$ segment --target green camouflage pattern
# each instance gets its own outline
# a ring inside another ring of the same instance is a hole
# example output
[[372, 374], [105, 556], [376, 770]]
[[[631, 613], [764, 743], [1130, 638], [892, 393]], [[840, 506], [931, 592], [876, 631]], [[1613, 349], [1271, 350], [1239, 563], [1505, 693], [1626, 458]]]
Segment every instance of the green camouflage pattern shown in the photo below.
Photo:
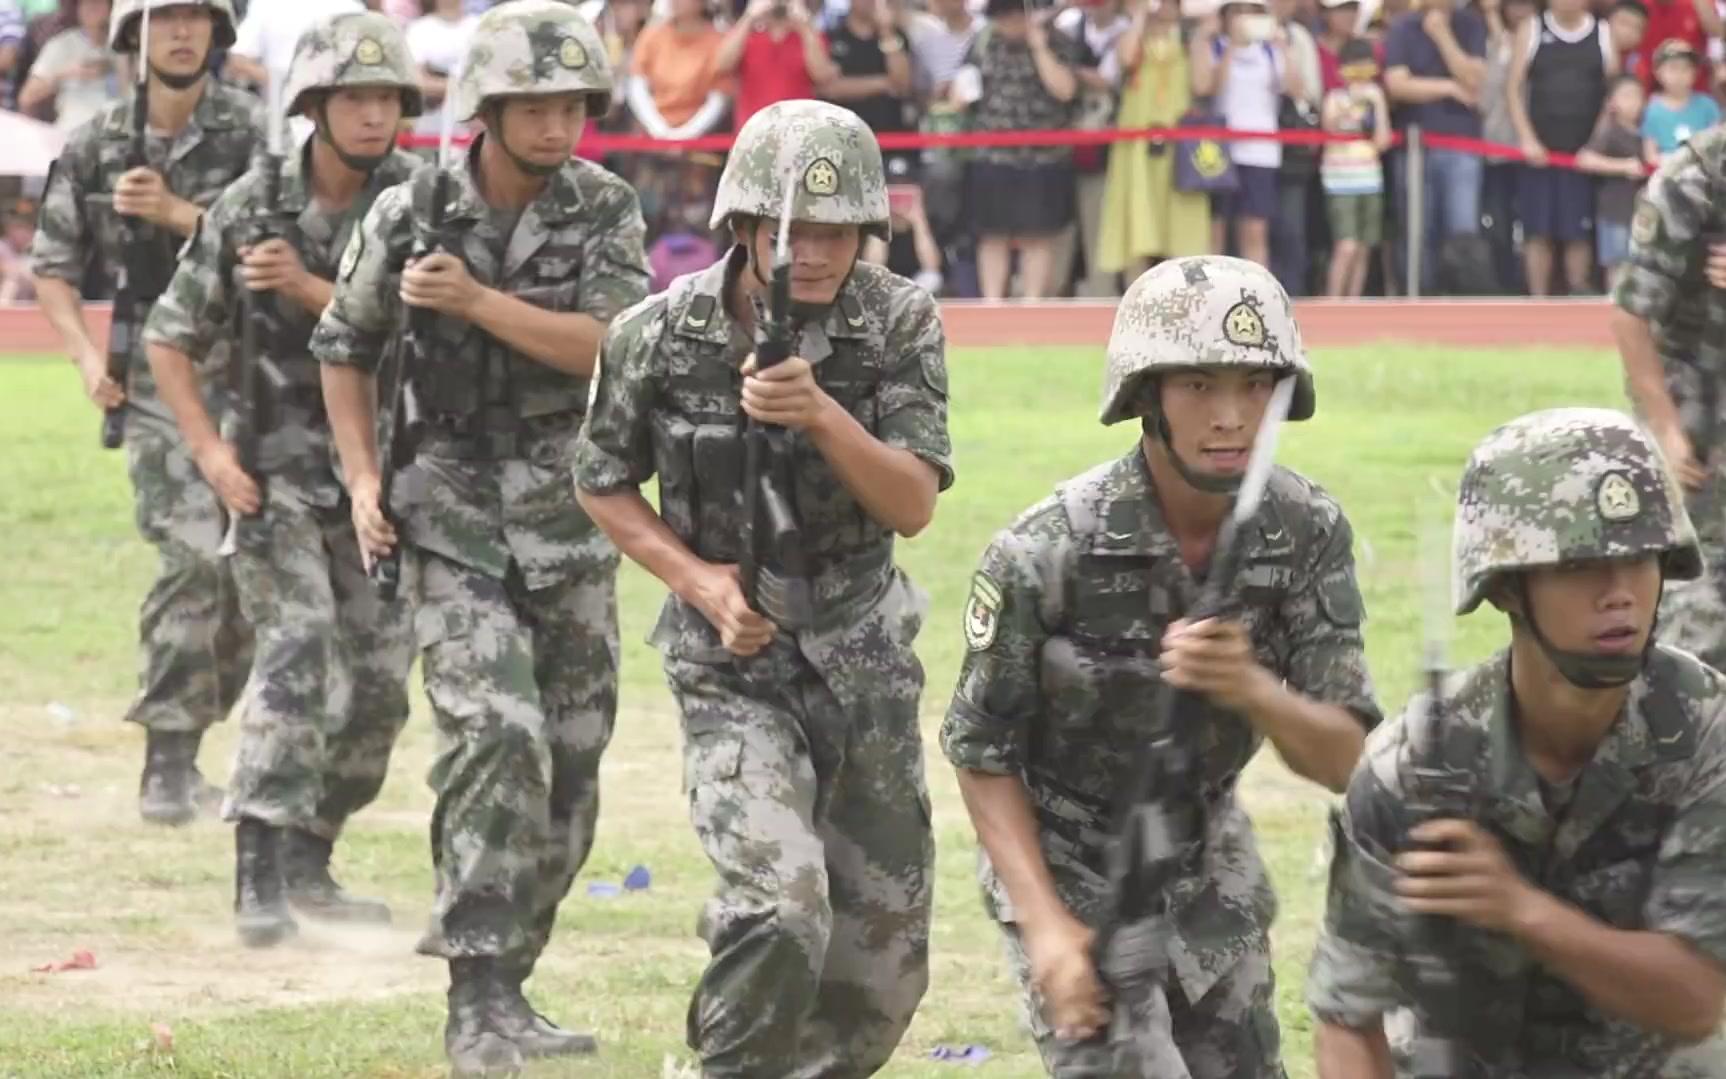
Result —
[[[1688, 654], [1657, 645], [1629, 691], [1628, 704], [1556, 809], [1520, 745], [1510, 695], [1508, 650], [1446, 680], [1441, 716], [1433, 717], [1424, 694], [1412, 700], [1403, 716], [1372, 733], [1332, 828], [1334, 848], [1325, 916], [1307, 978], [1306, 999], [1319, 1021], [1365, 1029], [1395, 1009], [1412, 1008], [1417, 1041], [1425, 1030], [1421, 983], [1413, 967], [1415, 917], [1395, 898], [1393, 859], [1414, 819], [1410, 786], [1416, 768], [1477, 777], [1477, 823], [1494, 836], [1527, 881], [1612, 928], [1671, 934], [1719, 964], [1726, 959], [1726, 748], [1726, 679]], [[1726, 1047], [1718, 1036], [1690, 1048], [1602, 1013], [1510, 936], [1460, 925], [1456, 956], [1461, 962], [1469, 1049], [1483, 1062], [1478, 1074], [1546, 1079], [1713, 1079], [1726, 1074]]]
[[[1688, 509], [1708, 567], [1726, 567], [1726, 416], [1722, 382], [1726, 377], [1726, 292], [1709, 286], [1704, 271], [1708, 243], [1726, 237], [1726, 128], [1700, 132], [1666, 160], [1640, 194], [1633, 219], [1631, 245], [1625, 271], [1612, 297], [1619, 308], [1648, 320], [1654, 334], [1667, 389], [1698, 460], [1703, 462], [1709, 475], [1701, 490], [1685, 490]], [[1698, 580], [1669, 584], [1661, 602], [1659, 630], [1661, 640], [1694, 653], [1717, 669], [1726, 669], [1726, 574], [1710, 569]]]
[[719, 181], [709, 228], [723, 230], [734, 215], [762, 217], [777, 223], [784, 209], [787, 183], [795, 184], [791, 215], [794, 221], [859, 226], [871, 234], [888, 238], [890, 216], [881, 150], [873, 132], [854, 112], [835, 104], [812, 100], [789, 100], [775, 103], [753, 115], [738, 133]]
[[1268, 270], [1247, 260], [1218, 256], [1194, 256], [1163, 261], [1134, 281], [1120, 301], [1107, 348], [1100, 421], [1107, 425], [1144, 414], [1139, 398], [1147, 378], [1166, 371], [1199, 367], [1241, 367], [1291, 371], [1298, 381], [1287, 419], [1304, 421], [1314, 413], [1315, 395], [1312, 374], [1289, 296]]
[[452, 94], [454, 121], [465, 122], [474, 118], [491, 98], [517, 95], [580, 92], [588, 94], [588, 116], [599, 117], [608, 112], [613, 83], [608, 51], [594, 27], [570, 5], [556, 0], [508, 0], [484, 12], [475, 27]]
[[[956, 768], [1023, 779], [1037, 820], [1040, 846], [1062, 903], [1093, 928], [1104, 923], [1110, 896], [1106, 860], [1117, 798], [1144, 742], [1157, 732], [1161, 636], [1196, 600], [1198, 588], [1164, 519], [1139, 442], [1127, 454], [1068, 481], [998, 534], [982, 556], [963, 618], [967, 651], [940, 736], [944, 755]], [[1362, 644], [1362, 605], [1352, 555], [1352, 529], [1338, 505], [1314, 483], [1277, 467], [1254, 518], [1242, 526], [1241, 620], [1252, 640], [1256, 660], [1301, 695], [1346, 709], [1370, 729], [1380, 718]], [[1207, 715], [1191, 725], [1203, 738], [1194, 748], [1201, 789], [1164, 793], [1169, 799], [1203, 799], [1207, 829], [1195, 871], [1181, 877], [1171, 892], [1170, 1007], [1203, 999], [1245, 963], [1260, 963], [1277, 904], [1249, 821], [1235, 798], [1239, 777], [1264, 740], [1244, 717], [1209, 705]], [[1193, 1075], [1262, 1075], [1263, 1058], [1251, 1054], [1201, 1070], [1202, 1044], [1248, 1044], [1248, 1032], [1187, 1029], [1192, 1041], [1179, 1043]], [[979, 876], [987, 912], [1011, 932], [1018, 915], [986, 856], [979, 851]], [[1274, 1013], [1257, 1007], [1227, 1015], [1260, 1029], [1258, 1036], [1273, 1050]], [[1106, 1053], [1100, 1043], [1062, 1048], [1062, 1053]], [[1034, 1027], [1047, 1054], [1056, 1052], [1045, 1027]]]
[[135, 52], [138, 44], [135, 27], [146, 9], [153, 11], [168, 7], [201, 6], [210, 8], [215, 17], [212, 48], [225, 48], [234, 44], [237, 22], [231, 0], [114, 0], [111, 10], [108, 35], [108, 48], [123, 53]]
[[[927, 598], [893, 563], [894, 534], [865, 513], [814, 445], [793, 434], [793, 502], [798, 506], [809, 560], [815, 622], [747, 661], [734, 661], [700, 611], [674, 595], [667, 599], [652, 635], [683, 718], [685, 779], [694, 829], [721, 882], [699, 925], [712, 957], [690, 1006], [687, 1038], [707, 1076], [870, 1075], [891, 1057], [927, 987], [934, 849], [917, 716], [925, 675], [912, 646], [923, 621]], [[660, 514], [680, 542], [706, 562], [735, 563], [742, 529], [739, 366], [753, 350], [751, 338], [726, 310], [727, 286], [746, 265], [739, 247], [706, 271], [684, 277], [615, 321], [607, 336], [577, 456], [576, 484], [597, 495], [634, 490], [657, 476]], [[811, 362], [818, 385], [876, 439], [928, 462], [943, 490], [952, 483], [944, 339], [937, 307], [927, 292], [878, 266], [859, 263], [831, 309], [798, 329], [796, 353]]]
[[598, 770], [615, 722], [619, 651], [615, 594], [615, 559], [602, 568], [529, 590], [517, 573], [501, 579], [423, 548], [408, 548], [403, 570], [418, 584], [415, 630], [426, 690], [438, 725], [440, 749], [427, 780], [438, 796], [430, 822], [437, 897], [419, 952], [446, 958], [496, 956], [513, 968], [529, 972], [547, 945], [559, 906], [592, 848], [599, 805]]
[[396, 86], [402, 90], [404, 118], [418, 116], [423, 108], [423, 97], [418, 81], [417, 68], [400, 29], [390, 17], [371, 11], [338, 14], [313, 25], [300, 37], [291, 62], [281, 99], [288, 117], [308, 112], [307, 95], [315, 91], [357, 86]]
[[276, 827], [299, 827], [333, 841], [349, 817], [373, 801], [385, 781], [392, 748], [409, 715], [407, 680], [415, 653], [408, 599], [383, 603], [365, 573], [347, 504], [331, 507], [306, 504], [281, 485], [272, 482], [263, 519], [242, 530], [233, 568], [243, 611], [256, 631], [256, 658], [223, 811], [224, 819], [256, 818]]
[[1460, 480], [1453, 546], [1456, 612], [1471, 613], [1488, 595], [1498, 574], [1580, 561], [1661, 554], [1667, 578], [1687, 581], [1702, 574], [1702, 555], [1675, 480], [1650, 438], [1624, 413], [1598, 408], [1557, 408], [1529, 414], [1496, 428], [1472, 453]]

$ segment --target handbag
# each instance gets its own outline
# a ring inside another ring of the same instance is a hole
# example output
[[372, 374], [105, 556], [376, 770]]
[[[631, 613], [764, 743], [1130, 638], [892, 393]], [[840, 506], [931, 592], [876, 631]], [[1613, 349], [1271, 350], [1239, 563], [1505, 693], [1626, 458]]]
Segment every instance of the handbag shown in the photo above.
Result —
[[[1180, 139], [1175, 148], [1174, 187], [1181, 192], [1218, 194], [1231, 193], [1239, 188], [1239, 177], [1226, 144], [1215, 138]], [[1214, 127], [1225, 127], [1222, 117], [1207, 106], [1196, 106], [1180, 117], [1177, 128]]]

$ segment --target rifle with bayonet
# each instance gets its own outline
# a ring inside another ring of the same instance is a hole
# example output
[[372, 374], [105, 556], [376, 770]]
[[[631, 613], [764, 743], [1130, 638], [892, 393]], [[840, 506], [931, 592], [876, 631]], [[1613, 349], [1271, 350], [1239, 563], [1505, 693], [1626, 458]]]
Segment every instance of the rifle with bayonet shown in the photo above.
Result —
[[[164, 249], [148, 223], [134, 216], [120, 215], [119, 224], [121, 277], [112, 302], [105, 374], [124, 391], [129, 389], [129, 373], [148, 309], [167, 283], [159, 264]], [[150, 7], [144, 4], [140, 17], [130, 135], [124, 164], [127, 171], [150, 166], [147, 153], [149, 45]], [[105, 409], [101, 431], [101, 445], [107, 449], [117, 449], [124, 443], [125, 403]]]
[[[790, 432], [749, 418], [739, 410], [744, 423], [743, 516], [740, 561], [740, 582], [746, 602], [781, 628], [793, 630], [809, 626], [813, 620], [812, 598], [801, 525], [791, 499], [794, 476]], [[767, 307], [763, 317], [756, 318], [755, 369], [761, 372], [791, 357], [795, 345], [791, 319], [789, 231], [796, 187], [787, 177], [777, 236]], [[769, 566], [763, 571], [764, 546]], [[765, 544], [759, 526], [766, 526]]]
[[[1198, 736], [1211, 708], [1201, 695], [1166, 685], [1158, 695], [1156, 726], [1140, 750], [1116, 810], [1116, 825], [1108, 860], [1112, 907], [1094, 939], [1094, 961], [1100, 978], [1111, 994], [1113, 1011], [1109, 1035], [1118, 1066], [1137, 1074], [1181, 1079], [1189, 1074], [1172, 1034], [1166, 997], [1171, 887], [1179, 876], [1193, 871], [1208, 828]], [[1275, 445], [1292, 398], [1295, 378], [1280, 379], [1268, 403], [1241, 484], [1219, 531], [1207, 571], [1195, 602], [1185, 617], [1191, 621], [1232, 616], [1238, 612], [1237, 583], [1245, 548], [1243, 531], [1259, 509], [1274, 463]]]
[[[412, 384], [412, 371], [426, 354], [433, 335], [436, 311], [398, 302], [398, 330], [383, 358], [379, 374], [383, 382], [379, 400], [387, 401], [379, 448], [379, 510], [397, 533], [397, 542], [387, 554], [372, 558], [367, 573], [381, 599], [392, 602], [399, 593], [401, 556], [404, 539], [401, 522], [391, 508], [396, 475], [413, 461], [422, 422]], [[443, 104], [437, 166], [423, 223], [415, 222], [415, 240], [408, 261], [416, 261], [443, 250], [442, 239], [445, 210], [450, 191], [449, 162], [453, 122], [452, 95], [446, 95]]]

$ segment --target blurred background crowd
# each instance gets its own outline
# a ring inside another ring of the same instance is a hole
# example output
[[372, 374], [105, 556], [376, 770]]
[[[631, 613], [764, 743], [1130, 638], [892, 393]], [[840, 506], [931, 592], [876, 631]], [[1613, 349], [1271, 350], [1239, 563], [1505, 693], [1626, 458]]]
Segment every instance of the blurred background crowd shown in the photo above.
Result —
[[[580, 5], [607, 42], [621, 89], [598, 131], [676, 141], [730, 133], [768, 103], [811, 96], [846, 104], [881, 134], [1219, 127], [1258, 136], [1318, 130], [1359, 138], [1322, 144], [1254, 138], [894, 150], [886, 153], [895, 238], [865, 253], [946, 297], [1112, 297], [1155, 260], [1207, 252], [1233, 253], [1266, 264], [1295, 296], [1400, 295], [1408, 289], [1411, 186], [1417, 188], [1419, 285], [1424, 294], [1586, 294], [1606, 288], [1626, 254], [1635, 192], [1652, 166], [1722, 117], [1723, 0], [919, 0], [588, 0]], [[131, 72], [105, 46], [110, 0], [0, 0], [0, 306], [31, 300], [23, 259], [54, 140], [126, 90]], [[369, 5], [399, 19], [419, 68], [429, 107], [412, 132], [436, 142], [439, 103], [485, 0], [235, 0], [242, 20], [234, 47], [211, 61], [221, 78], [258, 89], [283, 76], [300, 31], [320, 17]], [[722, 158], [717, 151], [606, 153], [604, 163], [636, 184], [648, 222], [656, 283], [711, 262], [721, 242], [705, 227]], [[91, 266], [84, 292], [98, 299], [110, 288], [105, 267]], [[1404, 138], [1411, 126], [1443, 143], [1411, 154]]]

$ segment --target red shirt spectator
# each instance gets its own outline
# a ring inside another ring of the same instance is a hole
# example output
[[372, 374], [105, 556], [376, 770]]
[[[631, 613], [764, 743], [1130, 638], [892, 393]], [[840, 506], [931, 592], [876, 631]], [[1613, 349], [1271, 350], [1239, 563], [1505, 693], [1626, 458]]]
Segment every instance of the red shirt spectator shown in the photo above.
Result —
[[[1656, 48], [1667, 39], [1679, 39], [1690, 45], [1698, 57], [1707, 58], [1709, 38], [1721, 36], [1724, 28], [1713, 0], [1644, 0], [1649, 17], [1643, 40], [1647, 45]], [[1705, 59], [1697, 65], [1695, 87], [1699, 92], [1710, 93], [1712, 88], [1712, 66]], [[1652, 64], [1641, 63], [1639, 73], [1646, 89], [1652, 94], [1656, 89]]]
[[814, 97], [817, 89], [837, 77], [838, 70], [828, 56], [825, 37], [814, 28], [802, 0], [755, 0], [728, 32], [718, 51], [715, 66], [719, 75], [735, 74], [737, 88], [734, 107], [734, 123], [738, 130], [755, 113], [778, 101]]

